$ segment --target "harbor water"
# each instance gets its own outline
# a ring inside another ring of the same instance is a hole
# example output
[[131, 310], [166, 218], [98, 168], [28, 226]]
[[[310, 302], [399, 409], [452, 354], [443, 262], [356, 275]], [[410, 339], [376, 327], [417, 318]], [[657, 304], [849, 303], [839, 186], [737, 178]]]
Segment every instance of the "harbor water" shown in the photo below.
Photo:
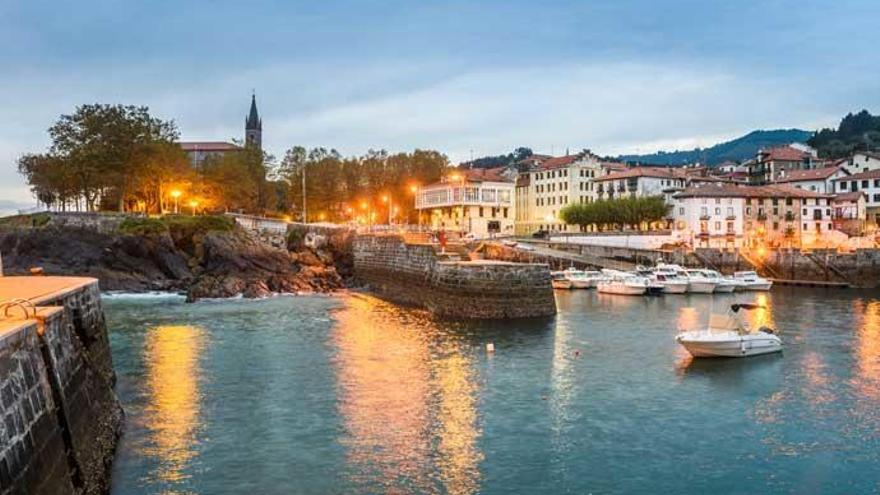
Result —
[[[363, 294], [184, 303], [182, 298], [163, 296], [134, 297], [112, 296], [105, 299], [119, 394], [128, 416], [113, 471], [113, 493], [302, 494], [359, 493], [871, 493], [880, 491], [880, 293], [776, 288], [767, 294], [642, 297], [612, 296], [589, 291], [557, 292], [558, 316], [549, 319], [497, 322], [440, 322], [422, 311], [396, 306]], [[679, 330], [704, 327], [711, 311], [722, 312], [731, 302], [756, 302], [766, 306], [750, 316], [756, 323], [779, 329], [785, 344], [784, 353], [746, 359], [694, 360], [672, 339]]]

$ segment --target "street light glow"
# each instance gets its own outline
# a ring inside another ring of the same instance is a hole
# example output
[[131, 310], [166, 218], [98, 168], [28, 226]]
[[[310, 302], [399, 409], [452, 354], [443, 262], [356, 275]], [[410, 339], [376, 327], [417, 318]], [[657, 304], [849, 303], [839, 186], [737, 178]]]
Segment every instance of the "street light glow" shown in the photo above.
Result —
[[183, 193], [179, 190], [175, 190], [177, 189], [170, 191], [170, 195], [174, 198], [179, 198], [182, 194]]

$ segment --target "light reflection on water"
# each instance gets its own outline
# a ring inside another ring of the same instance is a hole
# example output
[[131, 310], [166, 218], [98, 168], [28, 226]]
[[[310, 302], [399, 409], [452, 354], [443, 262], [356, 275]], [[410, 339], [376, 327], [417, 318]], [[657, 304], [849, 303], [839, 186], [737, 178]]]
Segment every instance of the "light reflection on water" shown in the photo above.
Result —
[[[870, 492], [880, 487], [880, 301], [851, 292], [779, 290], [766, 294], [640, 298], [572, 291], [558, 293], [559, 316], [551, 319], [504, 322], [440, 322], [421, 312], [357, 294], [338, 299], [301, 298], [188, 305], [115, 300], [107, 302], [119, 391], [127, 410], [126, 432], [114, 468], [114, 493], [481, 493], [732, 492], [749, 493]], [[710, 311], [722, 312], [733, 302], [757, 302], [765, 307], [745, 314], [751, 324], [778, 328], [787, 347], [782, 354], [745, 359], [693, 360], [672, 338], [678, 330], [705, 327]], [[488, 342], [495, 343], [495, 354], [485, 352]]]
[[345, 307], [335, 313], [337, 323], [331, 336], [338, 350], [335, 361], [340, 388], [339, 407], [347, 431], [341, 442], [348, 448], [349, 468], [355, 484], [366, 487], [382, 486], [383, 491], [392, 493], [433, 492], [438, 477], [446, 493], [461, 494], [475, 493], [479, 487], [479, 463], [483, 457], [476, 444], [480, 434], [477, 415], [477, 387], [469, 349], [462, 348], [457, 339], [438, 340], [439, 329], [426, 316], [414, 311], [404, 310], [367, 296], [353, 296]]

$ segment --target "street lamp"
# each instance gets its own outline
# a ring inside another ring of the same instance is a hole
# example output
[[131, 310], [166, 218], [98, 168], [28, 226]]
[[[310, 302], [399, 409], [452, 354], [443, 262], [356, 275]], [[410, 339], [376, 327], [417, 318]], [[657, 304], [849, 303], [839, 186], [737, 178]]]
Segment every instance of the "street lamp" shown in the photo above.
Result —
[[170, 193], [172, 197], [173, 197], [175, 202], [175, 206], [174, 213], [178, 215], [179, 198], [182, 194], [183, 193], [179, 190], [174, 189]]
[[388, 204], [388, 223], [389, 227], [391, 226], [392, 222], [392, 215], [393, 203], [391, 200], [390, 196], [384, 194], [381, 198], [383, 202]]
[[195, 216], [196, 212], [196, 208], [198, 207], [199, 203], [197, 200], [191, 200], [189, 203], [192, 209], [192, 216]]

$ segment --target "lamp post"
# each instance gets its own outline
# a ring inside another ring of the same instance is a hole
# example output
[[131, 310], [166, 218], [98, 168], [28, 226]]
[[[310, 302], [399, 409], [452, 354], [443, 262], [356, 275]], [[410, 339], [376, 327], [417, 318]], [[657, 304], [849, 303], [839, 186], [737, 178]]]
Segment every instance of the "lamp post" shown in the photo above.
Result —
[[197, 200], [191, 200], [189, 204], [191, 206], [192, 210], [192, 216], [195, 216], [196, 212], [196, 208], [198, 207], [199, 203]]
[[388, 205], [388, 223], [389, 227], [391, 226], [392, 222], [392, 213], [393, 203], [389, 195], [383, 195], [382, 197], [382, 201]]
[[417, 219], [417, 224], [420, 228], [421, 224], [421, 219], [419, 211], [417, 207], [418, 203], [418, 189], [419, 191], [418, 185], [414, 184], [409, 185], [409, 190], [413, 197], [414, 204], [413, 204], [415, 212]]
[[307, 168], [305, 164], [303, 164], [302, 183], [302, 200], [303, 208], [303, 223], [307, 223], [307, 209], [306, 186], [306, 172]]
[[174, 199], [174, 206], [175, 204], [174, 213], [178, 215], [179, 209], [179, 199], [181, 195], [182, 194], [180, 190], [171, 190], [171, 195]]

